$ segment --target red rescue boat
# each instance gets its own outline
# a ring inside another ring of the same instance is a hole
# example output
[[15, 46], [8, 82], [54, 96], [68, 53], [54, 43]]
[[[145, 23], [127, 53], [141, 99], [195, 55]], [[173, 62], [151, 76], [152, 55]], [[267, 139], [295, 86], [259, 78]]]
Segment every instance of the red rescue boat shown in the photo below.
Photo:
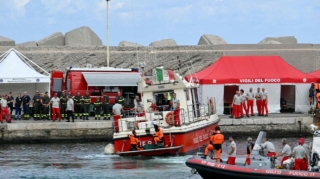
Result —
[[[131, 116], [128, 113], [125, 117], [115, 121], [113, 139], [114, 143], [115, 153], [124, 156], [135, 156], [139, 155], [144, 156], [175, 155], [181, 155], [194, 153], [205, 144], [209, 143], [210, 137], [212, 132], [218, 124], [220, 120], [215, 111], [214, 99], [210, 98], [203, 104], [198, 101], [198, 90], [199, 85], [192, 82], [187, 82], [181, 75], [161, 69], [164, 74], [163, 79], [159, 82], [155, 76], [145, 76], [140, 78], [138, 85], [138, 93], [142, 93], [142, 101], [145, 111], [143, 115], [140, 114]], [[153, 135], [155, 132], [153, 124], [156, 124], [163, 129], [163, 147], [150, 148], [146, 146], [154, 146]], [[129, 136], [133, 130], [135, 130], [143, 150], [135, 151], [130, 151], [131, 147]], [[172, 96], [174, 92], [180, 103], [180, 107], [178, 111], [173, 111]]]
[[320, 178], [319, 167], [319, 156], [317, 152], [319, 149], [315, 143], [320, 138], [320, 131], [316, 131], [314, 135], [313, 150], [309, 155], [308, 167], [308, 171], [296, 170], [291, 170], [293, 163], [289, 161], [295, 161], [290, 159], [286, 161], [285, 169], [278, 169], [275, 163], [275, 159], [264, 155], [262, 150], [260, 146], [262, 142], [262, 139], [266, 136], [265, 132], [261, 131], [254, 146], [253, 150], [250, 156], [250, 165], [244, 165], [246, 160], [246, 156], [236, 156], [236, 165], [230, 165], [226, 163], [227, 160], [223, 159], [219, 163], [213, 160], [209, 159], [204, 159], [199, 156], [195, 156], [191, 158], [186, 161], [186, 165], [193, 169], [190, 171], [194, 174], [198, 173], [203, 179], [220, 178], [218, 177], [225, 178], [250, 179], [250, 178], [255, 179], [257, 178], [262, 179], [280, 179], [287, 178], [285, 179], [314, 178]]

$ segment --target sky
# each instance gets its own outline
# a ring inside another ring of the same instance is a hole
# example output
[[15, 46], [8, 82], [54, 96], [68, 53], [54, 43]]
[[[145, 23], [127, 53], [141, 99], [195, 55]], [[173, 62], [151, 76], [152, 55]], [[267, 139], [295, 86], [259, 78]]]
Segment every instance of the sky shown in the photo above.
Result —
[[[305, 43], [320, 44], [320, 0], [192, 0], [110, 0], [108, 9], [109, 25], [109, 42], [110, 46], [116, 46], [123, 40], [147, 46], [154, 41], [172, 38], [180, 45], [197, 45], [201, 36], [205, 34], [215, 35], [224, 38], [228, 44], [256, 44], [266, 37], [295, 36], [299, 43]], [[97, 34], [105, 46], [106, 42], [107, 13], [106, 0], [0, 0], [0, 35], [15, 40], [16, 44], [31, 41], [37, 41], [56, 32], [60, 32], [64, 34], [69, 31], [82, 26], [88, 26]]]

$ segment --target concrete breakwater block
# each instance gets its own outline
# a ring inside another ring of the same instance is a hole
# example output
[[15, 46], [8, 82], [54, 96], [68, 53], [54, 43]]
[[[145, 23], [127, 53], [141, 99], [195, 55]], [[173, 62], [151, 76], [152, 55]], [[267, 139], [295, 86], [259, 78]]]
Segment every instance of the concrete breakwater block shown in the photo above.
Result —
[[94, 31], [92, 31], [89, 27], [85, 26], [79, 28], [77, 28], [70, 31], [65, 34], [65, 45], [68, 46], [91, 46], [93, 45], [98, 46], [102, 46], [102, 42], [101, 40]]
[[121, 47], [137, 47], [135, 46], [139, 47], [143, 47], [143, 45], [138, 44], [131, 42], [125, 41], [121, 41], [118, 46]]
[[218, 36], [206, 34], [205, 34], [201, 36], [199, 40], [198, 45], [212, 45], [227, 44], [227, 42], [222, 38]]
[[37, 46], [37, 42], [35, 41], [30, 41], [22, 43], [16, 45], [16, 46], [20, 46], [31, 47], [36, 47]]
[[15, 41], [6, 37], [0, 36], [0, 46], [15, 46]]
[[39, 46], [64, 46], [65, 44], [65, 39], [62, 33], [61, 32], [58, 32], [54, 33], [42, 39], [37, 42]]
[[297, 39], [293, 36], [285, 36], [281, 37], [267, 37], [259, 42], [259, 44], [270, 44], [274, 42], [277, 43], [277, 42], [281, 44], [297, 44]]
[[149, 44], [151, 45], [148, 46], [158, 47], [173, 46], [177, 46], [177, 44], [174, 39], [162, 39], [164, 40], [156, 41], [155, 41]]

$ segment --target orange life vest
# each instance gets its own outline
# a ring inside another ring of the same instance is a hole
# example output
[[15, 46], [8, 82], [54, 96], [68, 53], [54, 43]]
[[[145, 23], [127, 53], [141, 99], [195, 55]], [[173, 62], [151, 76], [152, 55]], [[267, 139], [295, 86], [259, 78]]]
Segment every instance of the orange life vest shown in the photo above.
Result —
[[213, 136], [214, 137], [213, 144], [223, 144], [224, 142], [224, 136], [220, 133], [218, 133]]
[[161, 139], [163, 136], [162, 128], [159, 127], [159, 131], [155, 133], [155, 136], [159, 137]]
[[130, 138], [130, 143], [133, 144], [138, 144], [138, 140], [135, 136], [134, 134], [133, 134], [129, 136]]

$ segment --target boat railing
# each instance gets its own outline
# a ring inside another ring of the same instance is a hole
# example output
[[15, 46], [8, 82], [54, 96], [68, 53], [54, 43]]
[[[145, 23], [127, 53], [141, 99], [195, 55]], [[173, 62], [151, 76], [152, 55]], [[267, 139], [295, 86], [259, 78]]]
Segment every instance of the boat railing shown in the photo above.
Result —
[[205, 107], [206, 109], [206, 105], [202, 103], [197, 103], [193, 104], [187, 105], [187, 111], [188, 123], [192, 123], [198, 121], [208, 119], [209, 115], [207, 113]]

